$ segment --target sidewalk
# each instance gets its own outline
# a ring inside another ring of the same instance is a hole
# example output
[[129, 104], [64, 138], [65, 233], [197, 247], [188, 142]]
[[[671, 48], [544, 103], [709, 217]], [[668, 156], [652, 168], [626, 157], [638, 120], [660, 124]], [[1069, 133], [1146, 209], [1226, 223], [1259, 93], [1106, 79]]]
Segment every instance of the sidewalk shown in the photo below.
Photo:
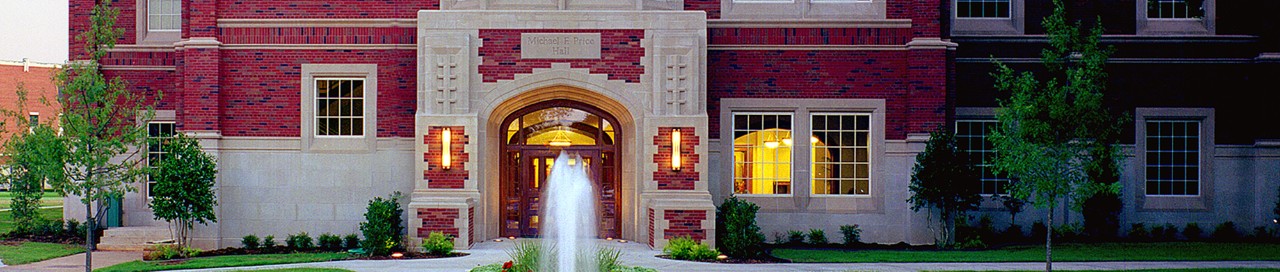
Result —
[[[937, 270], [1044, 270], [1044, 262], [1018, 263], [853, 263], [849, 264], [823, 263], [731, 264], [706, 263], [668, 260], [655, 257], [661, 251], [649, 249], [646, 245], [633, 243], [621, 243], [600, 241], [600, 245], [613, 247], [623, 251], [620, 260], [624, 265], [654, 268], [660, 271], [718, 271], [733, 272], [774, 271], [914, 271]], [[509, 260], [505, 251], [516, 243], [508, 242], [483, 242], [468, 250], [460, 250], [472, 254], [464, 257], [436, 259], [380, 261], [361, 260], [228, 268], [186, 271], [233, 271], [304, 267], [349, 269], [355, 271], [465, 271], [476, 266], [502, 262]], [[1180, 268], [1280, 268], [1280, 261], [1226, 261], [1204, 262], [1161, 262], [1054, 262], [1054, 269], [1069, 270], [1114, 270]]]
[[[57, 258], [34, 263], [25, 264], [21, 265], [0, 267], [0, 271], [64, 271], [69, 272], [80, 271], [84, 271], [85, 254], [82, 253], [73, 255]], [[142, 252], [138, 251], [95, 251], [93, 255], [93, 268], [96, 269], [117, 264], [142, 259]]]

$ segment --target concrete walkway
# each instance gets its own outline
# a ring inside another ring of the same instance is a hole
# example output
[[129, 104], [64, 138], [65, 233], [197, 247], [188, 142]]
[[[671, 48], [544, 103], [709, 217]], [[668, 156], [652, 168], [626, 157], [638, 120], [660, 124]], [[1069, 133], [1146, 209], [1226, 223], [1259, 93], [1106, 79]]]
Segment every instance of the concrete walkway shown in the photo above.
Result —
[[[0, 271], [65, 271], [69, 272], [78, 271], [84, 271], [85, 254], [82, 253], [33, 263], [14, 266], [0, 267]], [[142, 251], [95, 251], [93, 254], [93, 268], [96, 269], [122, 263], [142, 259]]]
[[[649, 249], [645, 244], [623, 243], [601, 241], [600, 245], [617, 248], [623, 252], [620, 260], [624, 265], [654, 268], [660, 271], [720, 271], [731, 272], [770, 271], [912, 271], [935, 270], [1044, 270], [1044, 263], [870, 263], [848, 264], [807, 264], [789, 263], [767, 264], [721, 264], [679, 261], [656, 258], [660, 251]], [[516, 244], [509, 241], [499, 242], [490, 242], [479, 243], [471, 249], [461, 251], [472, 254], [464, 257], [437, 259], [379, 261], [361, 260], [230, 268], [187, 271], [235, 271], [300, 267], [337, 268], [358, 271], [464, 271], [477, 266], [509, 261], [506, 251]], [[1172, 268], [1280, 268], [1280, 261], [1165, 262], [1062, 262], [1054, 263], [1054, 269], [1069, 270], [1116, 270]]]

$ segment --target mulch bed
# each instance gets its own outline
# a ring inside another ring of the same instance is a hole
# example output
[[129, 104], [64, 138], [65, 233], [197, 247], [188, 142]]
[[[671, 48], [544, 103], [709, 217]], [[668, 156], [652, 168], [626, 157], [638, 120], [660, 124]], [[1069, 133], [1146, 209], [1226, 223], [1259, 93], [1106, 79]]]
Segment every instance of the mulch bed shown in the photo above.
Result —
[[[246, 255], [269, 254], [308, 253], [314, 253], [337, 252], [337, 250], [333, 249], [312, 248], [306, 249], [298, 249], [279, 246], [274, 247], [249, 249], [229, 247], [225, 248], [201, 252], [198, 256], [203, 257], [230, 255]], [[373, 256], [353, 255], [352, 260], [379, 260], [402, 259], [421, 259], [442, 258], [466, 256], [470, 254], [466, 253], [456, 252], [446, 256], [412, 252], [404, 252], [404, 256], [400, 258], [393, 258], [390, 256]]]
[[768, 253], [756, 258], [729, 258], [721, 260], [720, 259], [704, 260], [684, 260], [674, 259], [667, 255], [657, 255], [656, 257], [673, 260], [682, 261], [689, 261], [711, 263], [721, 263], [744, 264], [753, 264], [776, 263], [791, 263], [790, 260], [783, 259], [774, 257]]
[[15, 235], [8, 234], [4, 235], [0, 235], [0, 241], [4, 241], [6, 245], [15, 245], [27, 242], [34, 242], [53, 243], [73, 245], [84, 245], [84, 237], [80, 237], [61, 235], [47, 236]]

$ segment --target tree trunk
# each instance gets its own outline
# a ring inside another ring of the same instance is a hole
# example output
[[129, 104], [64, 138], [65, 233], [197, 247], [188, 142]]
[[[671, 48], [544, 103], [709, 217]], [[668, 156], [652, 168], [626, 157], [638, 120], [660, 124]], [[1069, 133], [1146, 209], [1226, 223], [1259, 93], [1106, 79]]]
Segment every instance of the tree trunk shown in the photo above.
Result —
[[1049, 209], [1048, 222], [1046, 226], [1047, 229], [1046, 234], [1046, 252], [1046, 272], [1052, 272], [1052, 248], [1051, 250], [1052, 239], [1054, 211], [1052, 205]]
[[[86, 251], [85, 264], [85, 272], [92, 272], [92, 261], [93, 239], [94, 233], [96, 229], [96, 222], [93, 218], [91, 211], [91, 205], [89, 201], [85, 201], [85, 222], [88, 224], [86, 234], [86, 242], [85, 247]], [[86, 192], [84, 197], [88, 197]]]
[[944, 228], [943, 232], [944, 232], [943, 242], [946, 247], [951, 247], [955, 245], [955, 216], [953, 211], [944, 211], [943, 214]]

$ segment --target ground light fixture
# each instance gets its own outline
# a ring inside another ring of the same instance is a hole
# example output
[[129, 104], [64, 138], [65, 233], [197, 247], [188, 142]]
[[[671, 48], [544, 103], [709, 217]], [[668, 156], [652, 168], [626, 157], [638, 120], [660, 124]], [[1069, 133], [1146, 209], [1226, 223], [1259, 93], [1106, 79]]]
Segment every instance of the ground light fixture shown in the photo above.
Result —
[[671, 134], [672, 148], [671, 163], [671, 167], [673, 171], [679, 171], [681, 168], [681, 156], [680, 151], [681, 133], [680, 129], [673, 129]]
[[390, 255], [392, 258], [396, 258], [398, 259], [403, 257], [404, 255], [403, 253], [399, 252], [395, 252]]
[[444, 128], [442, 134], [441, 142], [442, 148], [442, 160], [441, 164], [442, 168], [446, 169], [450, 169], [452, 160], [451, 155], [451, 130], [448, 128]]

